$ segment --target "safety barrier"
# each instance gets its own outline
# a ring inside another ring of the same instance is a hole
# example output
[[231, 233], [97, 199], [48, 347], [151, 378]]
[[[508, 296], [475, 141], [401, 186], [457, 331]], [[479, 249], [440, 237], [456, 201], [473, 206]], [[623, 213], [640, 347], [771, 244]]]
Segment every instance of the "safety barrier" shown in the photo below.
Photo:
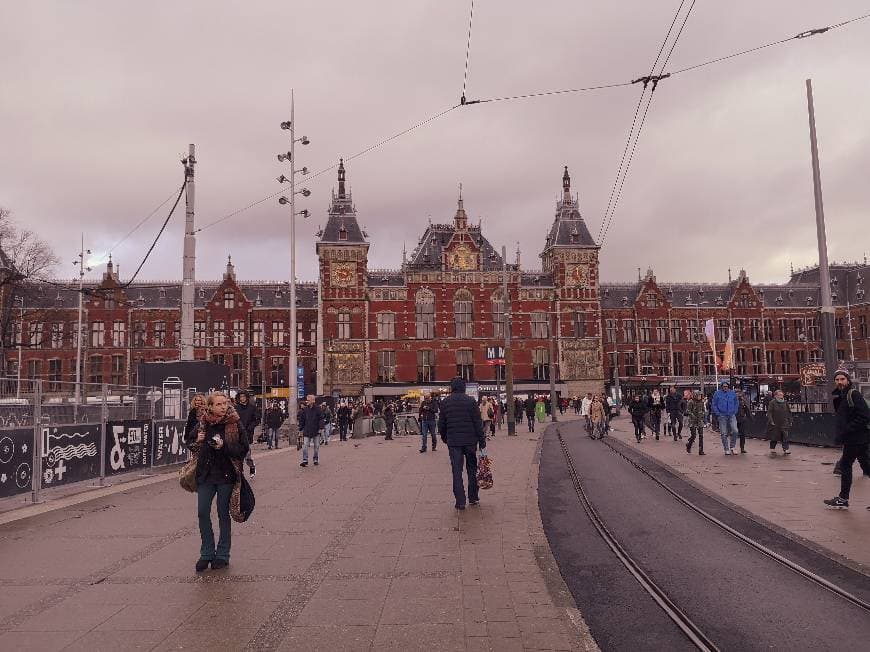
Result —
[[96, 480], [102, 487], [106, 477], [132, 471], [148, 472], [151, 468], [181, 463], [188, 459], [188, 452], [183, 443], [184, 422], [177, 418], [186, 408], [180, 393], [152, 388], [89, 384], [49, 383], [39, 380], [0, 379], [0, 499], [31, 492], [33, 502], [38, 502], [40, 489]]

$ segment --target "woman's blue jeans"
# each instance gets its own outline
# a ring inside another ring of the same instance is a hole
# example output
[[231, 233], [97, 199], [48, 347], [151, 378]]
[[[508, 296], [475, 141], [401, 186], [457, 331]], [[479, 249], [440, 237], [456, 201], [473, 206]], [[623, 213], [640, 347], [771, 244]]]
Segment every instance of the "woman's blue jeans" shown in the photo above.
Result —
[[[212, 560], [217, 559], [229, 562], [231, 542], [231, 519], [229, 511], [230, 498], [233, 488], [233, 484], [201, 483], [198, 487], [198, 517], [200, 533], [202, 539], [200, 558], [206, 560]], [[219, 525], [219, 540], [216, 548], [211, 517], [211, 506], [215, 496], [217, 496], [217, 509]]]

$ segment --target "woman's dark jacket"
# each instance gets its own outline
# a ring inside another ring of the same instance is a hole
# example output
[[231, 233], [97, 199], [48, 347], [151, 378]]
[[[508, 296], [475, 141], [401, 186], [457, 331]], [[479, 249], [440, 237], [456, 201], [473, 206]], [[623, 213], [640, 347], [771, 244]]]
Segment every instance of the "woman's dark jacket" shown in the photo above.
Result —
[[648, 411], [647, 407], [643, 400], [637, 401], [632, 400], [629, 404], [628, 408], [629, 412], [633, 419], [643, 418]]
[[266, 423], [267, 427], [275, 429], [280, 428], [284, 421], [284, 416], [282, 411], [278, 408], [270, 408], [266, 413]]
[[239, 402], [235, 404], [235, 409], [240, 419], [241, 425], [247, 434], [248, 442], [252, 441], [254, 430], [258, 422], [258, 416], [256, 406], [249, 401], [243, 404]]
[[[243, 426], [239, 423], [239, 441], [233, 444], [226, 441], [224, 432], [225, 424], [206, 424], [206, 441], [197, 445], [196, 440], [198, 430], [197, 423], [194, 415], [194, 426], [185, 432], [185, 444], [194, 451], [198, 446], [198, 456], [196, 476], [198, 484], [214, 483], [219, 484], [233, 484], [238, 480], [233, 460], [243, 460], [249, 449], [248, 438]], [[223, 447], [215, 450], [208, 442], [217, 433], [224, 441]]]

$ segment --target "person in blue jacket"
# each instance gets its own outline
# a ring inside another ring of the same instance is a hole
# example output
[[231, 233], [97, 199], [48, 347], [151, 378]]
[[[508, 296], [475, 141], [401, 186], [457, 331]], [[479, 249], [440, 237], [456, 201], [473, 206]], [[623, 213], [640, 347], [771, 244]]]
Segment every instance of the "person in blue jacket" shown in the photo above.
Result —
[[735, 391], [731, 390], [728, 382], [722, 382], [719, 389], [714, 393], [711, 405], [711, 410], [718, 420], [720, 434], [724, 450], [726, 455], [735, 454], [734, 448], [738, 439], [737, 416], [739, 404]]

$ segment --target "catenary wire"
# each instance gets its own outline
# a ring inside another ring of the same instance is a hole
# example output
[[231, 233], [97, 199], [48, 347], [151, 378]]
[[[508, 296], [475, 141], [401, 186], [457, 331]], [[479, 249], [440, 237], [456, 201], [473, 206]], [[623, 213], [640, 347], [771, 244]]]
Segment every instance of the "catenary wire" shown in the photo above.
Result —
[[[629, 133], [623, 150], [616, 177], [612, 186], [603, 218], [598, 233], [598, 242], [602, 238], [604, 226], [611, 208], [615, 192], [621, 176], [625, 160], [634, 132], [639, 113], [647, 88], [647, 84], [644, 84], [635, 109]], [[648, 77], [653, 75], [653, 74], [684, 5], [685, 0], [681, 0], [680, 4], [677, 9], [664, 39], [663, 40], [655, 59], [650, 67]]]
[[125, 235], [104, 252], [103, 256], [110, 254], [113, 252], [152, 217], [171, 200], [175, 193], [174, 189], [166, 198], [145, 217], [139, 222]]
[[[644, 112], [637, 130], [616, 196], [605, 224], [598, 243], [602, 248], [605, 241], [614, 217], [634, 155], [636, 151], [640, 136], [653, 99], [657, 84], [653, 82]], [[673, 52], [681, 36], [697, 0], [693, 0], [684, 17], [679, 30], [674, 38], [667, 56], [659, 69], [659, 76], [661, 76], [668, 63]]]
[[[362, 156], [402, 136], [428, 124], [458, 108], [462, 104], [456, 104], [378, 142], [344, 159], [347, 163]], [[268, 200], [283, 194], [287, 191], [283, 189], [266, 196], [215, 220], [195, 230], [194, 233], [198, 233], [215, 226]], [[313, 174], [302, 177], [302, 181], [309, 181], [337, 168], [340, 163], [335, 163]]]
[[463, 101], [465, 100], [467, 86], [469, 66], [470, 48], [472, 31], [474, 8], [474, 0], [471, 0], [468, 28], [466, 52], [463, 84], [461, 96]]

